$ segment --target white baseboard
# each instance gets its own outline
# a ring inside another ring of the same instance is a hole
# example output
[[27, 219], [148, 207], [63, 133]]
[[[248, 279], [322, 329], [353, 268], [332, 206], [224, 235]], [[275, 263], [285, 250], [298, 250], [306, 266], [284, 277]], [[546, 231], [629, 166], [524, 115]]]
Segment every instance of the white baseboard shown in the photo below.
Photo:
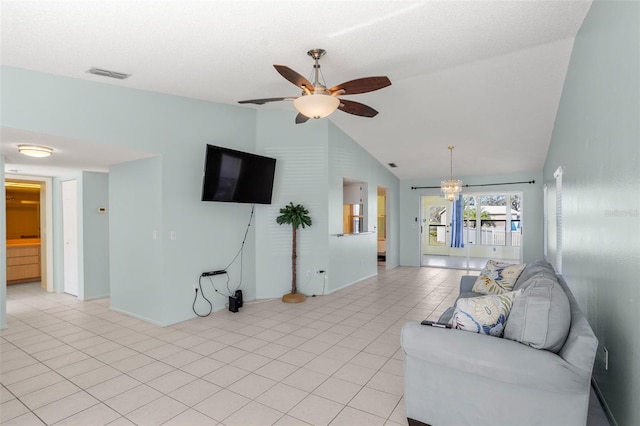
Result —
[[350, 286], [358, 283], [376, 276], [378, 275], [377, 272], [373, 274], [359, 279], [355, 281], [348, 283], [342, 286], [335, 289], [331, 290], [324, 294], [331, 294], [335, 292], [346, 288]]
[[110, 307], [110, 310], [138, 319], [139, 319], [148, 323], [162, 327], [168, 326], [173, 324], [164, 324], [162, 323], [140, 315], [134, 314], [130, 312], [118, 308], [112, 307]]
[[100, 299], [109, 298], [110, 296], [110, 294], [108, 292], [107, 294], [99, 295], [94, 296], [83, 299], [84, 301], [88, 301]]

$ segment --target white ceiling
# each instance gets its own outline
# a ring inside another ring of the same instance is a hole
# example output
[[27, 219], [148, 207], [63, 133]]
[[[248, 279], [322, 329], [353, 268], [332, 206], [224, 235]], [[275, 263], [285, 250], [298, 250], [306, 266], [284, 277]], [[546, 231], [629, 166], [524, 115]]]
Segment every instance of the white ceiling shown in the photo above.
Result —
[[[11, 128], [3, 127], [0, 130], [0, 139], [2, 143], [0, 152], [5, 158], [5, 173], [37, 176], [61, 176], [80, 170], [98, 172], [107, 172], [110, 165], [151, 157], [155, 154], [135, 151], [125, 148], [101, 145], [88, 141], [76, 140]], [[34, 158], [25, 156], [18, 153], [19, 144], [26, 144], [43, 145], [54, 148], [54, 155], [47, 158]]]
[[[328, 53], [320, 62], [328, 86], [364, 76], [387, 75], [394, 84], [379, 91], [345, 98], [368, 104], [380, 112], [374, 119], [364, 118], [337, 111], [329, 118], [381, 162], [399, 165], [391, 171], [402, 179], [445, 177], [449, 174], [449, 145], [454, 145], [454, 175], [461, 176], [537, 171], [543, 168], [574, 38], [591, 4], [591, 0], [477, 1], [275, 1], [214, 0], [210, 1], [10, 1], [2, 0], [1, 64], [109, 84], [237, 105], [237, 100], [298, 95], [298, 90], [275, 71], [271, 64], [287, 65], [306, 77], [312, 72], [312, 60], [305, 54], [311, 48], [324, 48]], [[101, 170], [108, 166], [105, 161], [126, 161], [145, 154], [120, 150], [111, 155], [96, 156], [90, 141], [66, 141], [51, 135], [37, 135], [4, 128], [1, 135], [8, 170], [30, 166], [11, 152], [23, 136], [62, 150], [42, 163], [60, 161], [56, 166]], [[86, 73], [91, 66], [132, 74], [128, 80], [119, 81]], [[245, 108], [281, 108], [291, 111], [292, 122], [296, 114], [290, 101], [260, 106], [238, 106]]]

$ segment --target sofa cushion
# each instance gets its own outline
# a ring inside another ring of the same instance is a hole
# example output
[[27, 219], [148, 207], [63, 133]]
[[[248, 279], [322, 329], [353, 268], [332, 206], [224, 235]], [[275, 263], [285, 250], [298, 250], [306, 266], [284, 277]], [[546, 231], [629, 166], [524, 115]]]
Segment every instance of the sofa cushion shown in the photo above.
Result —
[[453, 328], [483, 334], [501, 337], [513, 302], [520, 293], [519, 291], [505, 293], [498, 295], [490, 295], [468, 298], [460, 298], [456, 303], [451, 322]]
[[571, 325], [571, 313], [568, 298], [558, 281], [555, 275], [543, 271], [538, 273], [520, 286], [521, 295], [514, 301], [505, 330], [504, 337], [530, 346], [539, 349], [544, 349], [554, 352], [558, 352], [564, 344]]
[[484, 294], [501, 294], [512, 291], [516, 282], [526, 265], [522, 264], [512, 264], [490, 260], [477, 278], [472, 289], [473, 292]]
[[550, 263], [544, 260], [539, 260], [529, 264], [528, 263], [518, 278], [513, 289], [515, 290], [522, 289], [529, 283], [531, 278], [541, 273], [546, 272], [553, 276], [555, 275], [555, 271]]

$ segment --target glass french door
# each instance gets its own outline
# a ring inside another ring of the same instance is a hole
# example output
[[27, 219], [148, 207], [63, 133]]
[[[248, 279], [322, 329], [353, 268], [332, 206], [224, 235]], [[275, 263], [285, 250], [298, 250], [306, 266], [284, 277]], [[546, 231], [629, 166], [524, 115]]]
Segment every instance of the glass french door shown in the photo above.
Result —
[[449, 255], [450, 251], [450, 215], [451, 203], [439, 196], [422, 196], [421, 231], [421, 243], [423, 255]]
[[446, 256], [482, 259], [496, 259], [516, 263], [522, 260], [523, 232], [522, 211], [523, 196], [521, 192], [495, 192], [487, 193], [480, 192], [476, 193], [463, 194], [463, 228], [464, 248], [450, 248], [451, 228], [451, 213], [452, 203], [439, 196], [421, 196], [421, 218], [420, 222], [421, 252], [424, 261], [425, 256]]

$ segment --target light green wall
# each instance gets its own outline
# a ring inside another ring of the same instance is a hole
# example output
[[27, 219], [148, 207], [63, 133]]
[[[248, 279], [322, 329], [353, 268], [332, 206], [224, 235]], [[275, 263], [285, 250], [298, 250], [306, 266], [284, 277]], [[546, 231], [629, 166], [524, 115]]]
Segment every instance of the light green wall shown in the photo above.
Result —
[[[342, 186], [344, 177], [355, 178], [369, 183], [369, 212], [371, 216], [370, 229], [374, 228], [377, 211], [377, 185], [388, 188], [391, 223], [388, 242], [389, 252], [387, 263], [389, 268], [397, 266], [398, 251], [397, 236], [398, 179], [356, 143], [328, 120], [311, 120], [301, 126], [294, 123], [295, 111], [260, 110], [257, 119], [257, 152], [277, 159], [273, 205], [264, 207], [256, 222], [256, 244], [260, 248], [256, 254], [257, 297], [279, 297], [291, 289], [291, 228], [277, 225], [275, 221], [281, 207], [290, 202], [303, 205], [309, 209], [314, 224], [309, 228], [301, 229], [298, 235], [298, 290], [308, 295], [328, 293], [377, 273], [377, 242], [375, 234], [346, 237], [336, 237], [342, 232]], [[316, 269], [326, 271], [324, 275], [315, 274]]]
[[[113, 307], [164, 325], [192, 318], [193, 286], [202, 272], [226, 267], [239, 247], [249, 218], [250, 206], [230, 203], [204, 203], [200, 201], [205, 148], [207, 143], [251, 152], [255, 151], [255, 110], [206, 102], [56, 76], [8, 67], [2, 67], [1, 124], [5, 126], [107, 145], [120, 146], [157, 155], [151, 168], [145, 163], [111, 168], [109, 175], [111, 292], [115, 295]], [[249, 295], [255, 295], [255, 245], [251, 228], [246, 246], [242, 289]], [[154, 210], [148, 222], [142, 223], [138, 212], [126, 209], [126, 201], [145, 197], [157, 184], [161, 197], [153, 200]], [[160, 254], [152, 256], [138, 249], [152, 244], [151, 224], [156, 228]], [[214, 301], [214, 309], [223, 309], [226, 298], [214, 297], [212, 288], [204, 281], [205, 291]], [[141, 229], [126, 234], [130, 223], [141, 223]], [[134, 265], [135, 281], [125, 274]], [[129, 179], [144, 180], [148, 186], [141, 186]], [[61, 270], [61, 257], [57, 255], [56, 272]], [[240, 274], [237, 268], [232, 274], [233, 280], [239, 280]], [[158, 302], [158, 306], [146, 307], [150, 301]], [[177, 238], [171, 241], [170, 234], [174, 230]], [[121, 207], [123, 214], [112, 217]], [[156, 280], [157, 270], [165, 270]], [[110, 187], [117, 181], [117, 191]]]
[[268, 206], [260, 206], [262, 214], [256, 218], [256, 242], [259, 249], [256, 254], [257, 298], [279, 297], [291, 291], [291, 260], [292, 232], [291, 227], [277, 224], [275, 219], [279, 214], [279, 209], [291, 202], [305, 206], [309, 211], [312, 222], [312, 227], [298, 230], [297, 251], [297, 287], [299, 292], [310, 295], [323, 293], [324, 278], [313, 273], [308, 275], [307, 271], [328, 270], [327, 223], [327, 120], [311, 120], [304, 124], [294, 124], [295, 111], [258, 110], [256, 139], [257, 153], [277, 159], [272, 205]]
[[[108, 173], [82, 172], [82, 190], [83, 246], [84, 294], [83, 300], [87, 300], [108, 297], [110, 293], [109, 252], [109, 230], [108, 181], [109, 177]], [[101, 207], [105, 207], [108, 211], [101, 213], [97, 210]]]
[[[525, 263], [534, 261], [543, 257], [543, 195], [542, 172], [530, 172], [528, 173], [500, 174], [494, 174], [483, 176], [456, 176], [466, 185], [493, 184], [489, 187], [469, 187], [468, 192], [488, 191], [497, 192], [521, 191], [523, 195], [522, 207], [523, 259]], [[431, 180], [405, 180], [401, 182], [400, 193], [400, 239], [401, 243], [400, 258], [400, 264], [407, 266], [419, 266], [421, 261], [420, 248], [420, 226], [419, 221], [421, 209], [420, 203], [422, 195], [439, 195], [440, 180], [433, 179]], [[516, 182], [527, 182], [535, 180], [535, 184], [493, 185], [497, 183]], [[435, 186], [437, 189], [410, 189], [418, 186]], [[468, 189], [463, 188], [463, 193]], [[427, 161], [424, 167], [428, 167]]]
[[[334, 291], [358, 281], [365, 277], [377, 274], [377, 236], [376, 232], [377, 216], [377, 187], [381, 186], [387, 188], [389, 228], [387, 235], [387, 249], [386, 268], [395, 268], [398, 264], [399, 253], [398, 234], [398, 219], [399, 181], [391, 172], [336, 126], [329, 123], [329, 147], [328, 182], [329, 186], [328, 201], [329, 226], [328, 233], [329, 269], [328, 290]], [[343, 232], [343, 178], [345, 178], [367, 183], [368, 222], [366, 231], [374, 231], [370, 234], [345, 236], [339, 237]], [[362, 118], [353, 117], [353, 119], [366, 120]]]
[[[273, 205], [256, 205], [254, 222], [249, 231], [244, 249], [242, 274], [239, 261], [229, 268], [230, 287], [233, 291], [241, 281], [245, 300], [268, 297], [279, 297], [290, 288], [290, 230], [275, 223], [279, 208], [290, 201], [304, 204], [310, 209], [315, 225], [300, 232], [299, 286], [310, 295], [328, 292], [376, 273], [376, 238], [363, 236], [359, 249], [336, 247], [336, 253], [345, 253], [338, 261], [330, 253], [330, 200], [342, 200], [342, 187], [333, 185], [344, 175], [335, 176], [330, 159], [334, 143], [358, 157], [350, 177], [360, 176], [369, 183], [371, 211], [375, 218], [376, 184], [389, 189], [390, 216], [397, 218], [398, 180], [328, 120], [313, 120], [303, 125], [294, 125], [294, 111], [255, 109], [218, 104], [39, 73], [8, 67], [2, 67], [1, 125], [101, 144], [119, 146], [149, 153], [151, 158], [110, 167], [108, 184], [109, 254], [109, 276], [112, 308], [164, 326], [192, 317], [193, 288], [202, 272], [226, 268], [239, 249], [250, 217], [251, 206], [247, 204], [200, 202], [205, 147], [207, 143], [278, 158]], [[226, 276], [213, 278], [219, 293], [215, 293], [208, 279], [203, 280], [203, 291], [213, 302], [215, 310], [224, 309], [226, 301]], [[392, 267], [398, 264], [397, 219], [392, 220], [389, 232], [387, 264]], [[57, 289], [61, 289], [62, 255], [56, 250], [54, 261]], [[82, 263], [87, 275], [105, 265], [86, 258]], [[325, 270], [327, 279], [318, 275], [305, 276], [307, 270]], [[100, 229], [99, 218], [91, 217], [94, 231]], [[84, 207], [92, 214], [94, 201]], [[206, 312], [200, 298], [199, 312]]]
[[[166, 300], [167, 286], [163, 278], [170, 267], [163, 257], [163, 252], [168, 240], [162, 231], [163, 220], [162, 201], [162, 157], [150, 158], [116, 165], [110, 169], [109, 189], [110, 211], [109, 215], [110, 247], [111, 308], [120, 312], [124, 312], [153, 323], [161, 325], [165, 323]], [[155, 230], [156, 238], [152, 238]]]
[[[554, 185], [553, 172], [562, 166], [563, 275], [577, 298], [600, 342], [600, 346], [594, 369], [594, 378], [617, 425], [640, 425], [640, 406], [637, 402], [640, 391], [640, 334], [635, 326], [640, 322], [640, 11], [640, 3], [621, 1], [594, 1], [576, 38], [560, 103], [553, 135], [544, 170], [544, 180], [549, 185]], [[603, 347], [609, 349], [609, 369], [605, 371]]]
[[[78, 172], [54, 178], [52, 187], [53, 203], [53, 243], [54, 247], [53, 254], [54, 260], [53, 289], [57, 292], [64, 292], [63, 255], [64, 247], [61, 196], [61, 185], [63, 181], [76, 180], [78, 192], [77, 196], [78, 204], [77, 218], [78, 230], [78, 278], [79, 282], [78, 295], [79, 300], [89, 300], [99, 298], [108, 297], [110, 292], [109, 261], [109, 236], [108, 181], [109, 177], [108, 173], [85, 172]], [[104, 214], [98, 213], [98, 207], [106, 207], [108, 211]]]

